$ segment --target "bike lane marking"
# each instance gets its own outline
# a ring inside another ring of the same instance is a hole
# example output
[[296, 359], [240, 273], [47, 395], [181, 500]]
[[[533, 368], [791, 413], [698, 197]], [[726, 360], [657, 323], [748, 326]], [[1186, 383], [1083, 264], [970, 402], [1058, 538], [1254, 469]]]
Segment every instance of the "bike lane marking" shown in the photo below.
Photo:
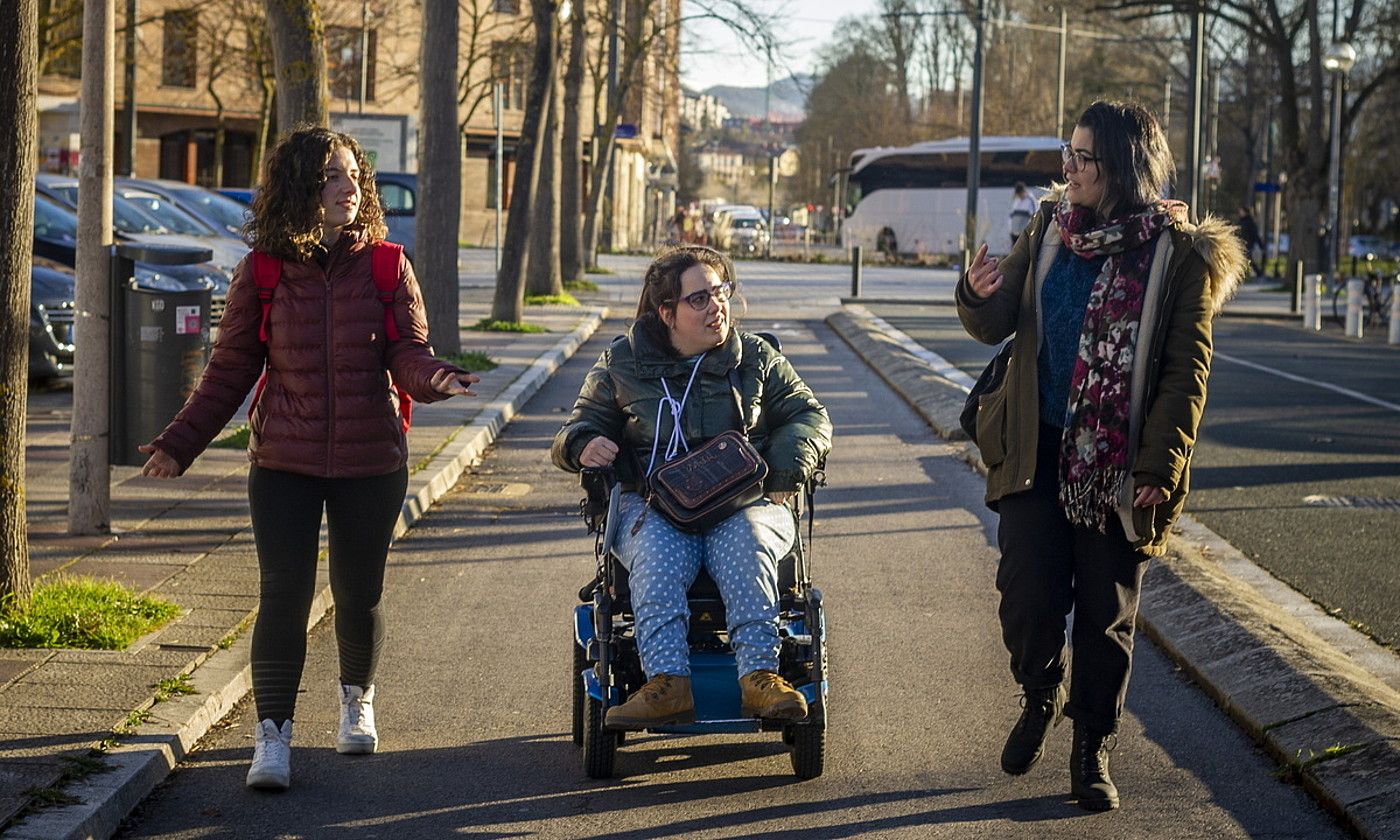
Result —
[[1214, 358], [1234, 363], [1288, 380], [1331, 391], [1356, 400], [1400, 413], [1400, 404], [1393, 403], [1353, 390], [1289, 373], [1245, 360], [1229, 354], [1216, 352]]

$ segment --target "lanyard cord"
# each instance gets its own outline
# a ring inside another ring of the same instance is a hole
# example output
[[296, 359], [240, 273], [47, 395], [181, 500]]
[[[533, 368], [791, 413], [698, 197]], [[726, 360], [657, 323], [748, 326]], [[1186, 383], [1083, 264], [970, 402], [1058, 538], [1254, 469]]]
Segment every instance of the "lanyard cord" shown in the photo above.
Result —
[[688, 452], [688, 445], [684, 438], [681, 421], [684, 407], [705, 355], [703, 352], [696, 360], [685, 390], [679, 403], [672, 397], [665, 377], [660, 378], [665, 395], [659, 402], [655, 423], [656, 431], [646, 475], [650, 476], [655, 465], [661, 430], [663, 411], [669, 409], [673, 419], [673, 425], [662, 463], [672, 460], [683, 449]]

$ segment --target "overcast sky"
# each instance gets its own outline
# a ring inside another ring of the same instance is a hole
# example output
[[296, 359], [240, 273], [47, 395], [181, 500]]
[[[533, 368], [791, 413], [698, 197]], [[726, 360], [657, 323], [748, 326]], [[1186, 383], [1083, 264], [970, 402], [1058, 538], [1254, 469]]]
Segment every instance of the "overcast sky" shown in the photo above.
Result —
[[[681, 81], [690, 89], [701, 90], [716, 85], [763, 87], [766, 83], [767, 70], [763, 58], [746, 55], [733, 34], [722, 25], [711, 21], [701, 21], [689, 26], [683, 41], [681, 64]], [[748, 0], [757, 6], [770, 11], [784, 10], [779, 39], [792, 42], [788, 48], [791, 72], [803, 73], [812, 72], [815, 64], [814, 52], [831, 38], [838, 20], [844, 16], [872, 14], [878, 0]], [[774, 80], [787, 76], [788, 68], [774, 68]], [[688, 1], [682, 0], [683, 14], [695, 14]]]

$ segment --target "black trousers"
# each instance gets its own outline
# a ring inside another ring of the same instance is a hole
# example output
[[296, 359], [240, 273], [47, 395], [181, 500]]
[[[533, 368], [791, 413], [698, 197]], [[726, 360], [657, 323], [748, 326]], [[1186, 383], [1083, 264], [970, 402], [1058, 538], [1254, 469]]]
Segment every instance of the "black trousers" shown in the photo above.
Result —
[[329, 532], [329, 567], [341, 683], [366, 687], [372, 683], [384, 637], [384, 622], [380, 605], [388, 549], [407, 486], [407, 467], [386, 475], [363, 478], [321, 478], [254, 467], [249, 472], [249, 499], [260, 572], [260, 605], [252, 636], [251, 665], [258, 720], [271, 719], [278, 725], [292, 717], [305, 660], [307, 621], [314, 596], [320, 525], [324, 511]]
[[[1122, 712], [1131, 669], [1135, 621], [1148, 556], [1132, 547], [1115, 515], [1110, 517], [1106, 534], [1070, 524], [1058, 502], [1058, 450], [1061, 430], [1043, 424], [1040, 429], [1036, 471], [1032, 489], [1000, 499], [998, 539], [1002, 555], [997, 574], [997, 587], [1001, 595], [999, 612], [1004, 642], [1011, 656], [1011, 672], [1025, 689], [1051, 688], [1063, 682], [1068, 661], [1071, 672], [1067, 716], [1092, 730], [1115, 733]], [[1073, 609], [1072, 656], [1066, 642], [1066, 617]]]

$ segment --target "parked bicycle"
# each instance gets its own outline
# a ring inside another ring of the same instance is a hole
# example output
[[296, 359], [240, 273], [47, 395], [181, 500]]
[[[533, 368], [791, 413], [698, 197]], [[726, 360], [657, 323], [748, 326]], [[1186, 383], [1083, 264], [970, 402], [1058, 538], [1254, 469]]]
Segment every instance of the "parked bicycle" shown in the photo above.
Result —
[[[1370, 268], [1365, 272], [1362, 299], [1362, 329], [1378, 329], [1388, 327], [1390, 317], [1391, 301], [1400, 272], [1395, 275], [1389, 276], [1377, 268]], [[1338, 277], [1331, 290], [1332, 304], [1332, 318], [1339, 325], [1345, 326], [1348, 302], [1347, 281]]]

